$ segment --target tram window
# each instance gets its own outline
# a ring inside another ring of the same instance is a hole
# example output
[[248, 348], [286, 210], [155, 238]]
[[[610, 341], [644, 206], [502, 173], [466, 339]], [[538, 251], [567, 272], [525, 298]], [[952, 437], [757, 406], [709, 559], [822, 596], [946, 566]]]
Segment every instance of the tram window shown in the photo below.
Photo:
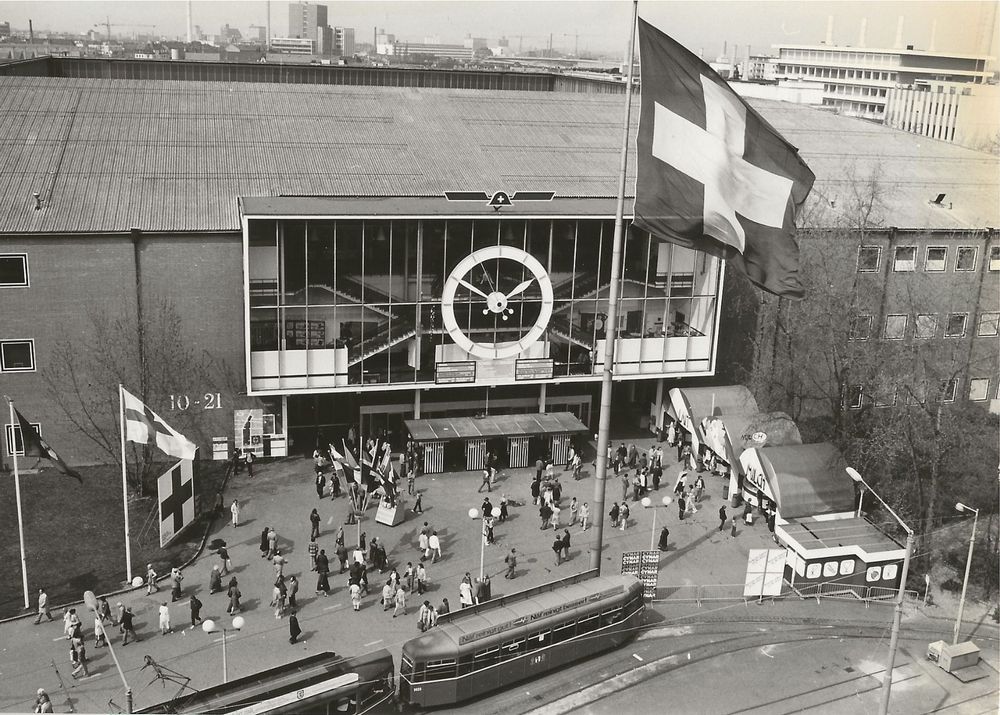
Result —
[[497, 662], [499, 655], [499, 648], [491, 648], [474, 654], [474, 662], [473, 669], [477, 670], [491, 666]]
[[409, 658], [404, 655], [401, 659], [400, 675], [408, 675], [413, 672], [413, 663]]
[[527, 638], [527, 650], [536, 650], [547, 646], [552, 642], [551, 631], [547, 630], [533, 635]]
[[581, 618], [578, 623], [577, 635], [582, 635], [596, 630], [599, 626], [599, 620], [600, 614], [595, 614], [585, 618]]
[[471, 673], [474, 667], [472, 656], [466, 656], [459, 659], [458, 666], [458, 675], [461, 676]]
[[601, 614], [601, 626], [607, 626], [620, 620], [621, 613], [621, 609], [615, 609], [606, 611]]
[[444, 660], [428, 661], [426, 664], [426, 680], [432, 680], [455, 677], [456, 673], [455, 660], [451, 659]]
[[558, 643], [568, 640], [574, 637], [575, 633], [575, 623], [572, 622], [565, 625], [556, 627], [553, 631], [552, 643]]
[[507, 660], [518, 657], [524, 650], [525, 639], [517, 639], [505, 643], [501, 645], [501, 660]]

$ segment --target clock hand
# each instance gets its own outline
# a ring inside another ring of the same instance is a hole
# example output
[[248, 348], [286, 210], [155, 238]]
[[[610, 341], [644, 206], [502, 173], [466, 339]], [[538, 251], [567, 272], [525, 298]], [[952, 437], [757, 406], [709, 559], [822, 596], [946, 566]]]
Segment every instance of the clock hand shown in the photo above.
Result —
[[458, 279], [459, 284], [465, 287], [471, 291], [488, 300], [488, 296], [480, 290], [470, 283], [462, 279]]
[[512, 290], [506, 297], [508, 300], [512, 297], [521, 293], [527, 289], [534, 281], [534, 279], [530, 279], [521, 283]]

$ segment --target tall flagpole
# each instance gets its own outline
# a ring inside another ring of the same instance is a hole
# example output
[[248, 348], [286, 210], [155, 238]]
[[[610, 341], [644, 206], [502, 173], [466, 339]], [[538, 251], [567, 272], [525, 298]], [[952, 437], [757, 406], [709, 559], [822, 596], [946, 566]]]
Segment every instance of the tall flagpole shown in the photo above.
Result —
[[122, 482], [124, 515], [124, 528], [127, 580], [130, 585], [133, 577], [132, 570], [130, 539], [129, 518], [127, 472], [125, 447], [126, 441], [126, 428], [124, 412], [123, 385], [119, 384], [120, 430]]
[[[17, 512], [19, 535], [22, 581], [25, 610], [30, 608], [24, 535], [21, 495], [19, 476], [19, 470], [17, 450], [13, 438], [15, 426], [19, 424], [15, 417], [13, 403], [8, 396], [12, 442], [9, 446], [13, 461]], [[22, 434], [22, 446], [27, 444], [26, 436]]]
[[590, 552], [590, 567], [600, 573], [603, 544], [604, 504], [607, 469], [607, 450], [609, 442], [613, 363], [617, 337], [619, 278], [623, 237], [623, 219], [630, 122], [634, 59], [634, 45], [638, 0], [633, 0], [627, 55], [628, 66], [625, 96], [625, 110], [622, 134], [618, 190], [615, 221], [607, 318], [601, 394], [594, 494], [594, 523], [596, 538]]

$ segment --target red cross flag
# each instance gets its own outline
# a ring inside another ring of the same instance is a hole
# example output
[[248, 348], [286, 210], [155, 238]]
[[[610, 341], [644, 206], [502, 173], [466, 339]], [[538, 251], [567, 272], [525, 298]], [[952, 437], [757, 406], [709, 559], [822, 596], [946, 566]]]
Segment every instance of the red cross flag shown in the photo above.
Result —
[[801, 299], [805, 295], [798, 277], [798, 247], [793, 238], [795, 218], [814, 182], [814, 175], [792, 146], [745, 102], [707, 64], [659, 30], [639, 18], [639, 40], [642, 76], [640, 122], [637, 140], [637, 173], [634, 224], [658, 238], [728, 259], [761, 288], [777, 295]]

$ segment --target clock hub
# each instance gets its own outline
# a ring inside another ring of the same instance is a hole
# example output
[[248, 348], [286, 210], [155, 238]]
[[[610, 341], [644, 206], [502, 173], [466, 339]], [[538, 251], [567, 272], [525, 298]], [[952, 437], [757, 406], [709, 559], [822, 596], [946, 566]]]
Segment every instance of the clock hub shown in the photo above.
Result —
[[506, 295], [501, 292], [497, 291], [492, 293], [488, 296], [487, 304], [490, 311], [496, 314], [500, 314], [506, 309], [508, 301]]

